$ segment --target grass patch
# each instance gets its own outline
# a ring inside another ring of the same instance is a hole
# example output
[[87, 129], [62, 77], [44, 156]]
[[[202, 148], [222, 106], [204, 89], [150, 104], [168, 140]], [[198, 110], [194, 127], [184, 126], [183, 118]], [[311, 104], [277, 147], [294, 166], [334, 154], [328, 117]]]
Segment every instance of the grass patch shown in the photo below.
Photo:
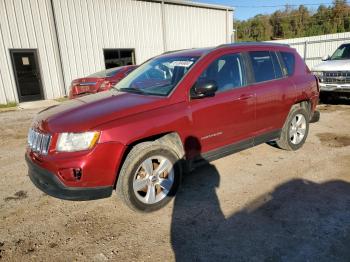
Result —
[[18, 104], [15, 102], [10, 102], [6, 104], [0, 104], [0, 109], [5, 108], [9, 108], [16, 107]]
[[53, 99], [58, 102], [63, 102], [68, 100], [68, 97], [62, 97], [61, 98]]

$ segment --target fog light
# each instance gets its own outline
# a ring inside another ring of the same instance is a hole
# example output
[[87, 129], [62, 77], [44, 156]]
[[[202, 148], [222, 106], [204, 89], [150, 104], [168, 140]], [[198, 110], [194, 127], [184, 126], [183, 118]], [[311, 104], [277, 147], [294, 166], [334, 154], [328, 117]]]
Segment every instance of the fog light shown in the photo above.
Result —
[[82, 170], [80, 168], [77, 168], [73, 169], [74, 176], [76, 180], [80, 180], [82, 175]]
[[81, 179], [82, 175], [82, 169], [80, 168], [69, 168], [67, 169], [61, 169], [59, 170], [59, 174], [62, 179], [66, 181], [77, 181]]

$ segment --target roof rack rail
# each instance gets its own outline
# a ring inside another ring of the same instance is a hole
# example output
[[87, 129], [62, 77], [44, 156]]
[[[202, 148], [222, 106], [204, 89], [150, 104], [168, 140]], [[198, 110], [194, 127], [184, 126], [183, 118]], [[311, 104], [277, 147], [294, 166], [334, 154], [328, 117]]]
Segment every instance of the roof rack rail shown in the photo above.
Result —
[[289, 46], [291, 45], [282, 43], [266, 42], [237, 42], [239, 43], [234, 43], [222, 44], [215, 47], [214, 49], [216, 49], [224, 47], [228, 47], [233, 46], [231, 47], [238, 46], [256, 45], [267, 46], [284, 46], [291, 47]]
[[167, 54], [169, 54], [177, 52], [189, 50], [195, 49], [197, 48], [188, 48], [184, 49], [172, 50], [163, 52], [162, 55]]

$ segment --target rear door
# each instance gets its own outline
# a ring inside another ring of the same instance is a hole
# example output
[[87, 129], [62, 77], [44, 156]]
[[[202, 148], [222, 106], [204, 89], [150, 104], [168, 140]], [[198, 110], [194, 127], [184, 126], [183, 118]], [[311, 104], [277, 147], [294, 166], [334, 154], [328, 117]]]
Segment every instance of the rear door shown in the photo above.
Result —
[[251, 70], [253, 74], [254, 83], [251, 86], [256, 96], [256, 137], [265, 140], [269, 136], [274, 137], [280, 130], [282, 128], [291, 105], [294, 98], [294, 85], [292, 81], [286, 77], [286, 72], [283, 71], [277, 53], [273, 51], [258, 50], [248, 52], [248, 56], [250, 60]]
[[244, 140], [248, 143], [252, 142], [254, 127], [255, 108], [254, 96], [250, 88], [247, 84], [244, 59], [240, 53], [233, 53], [223, 55], [215, 59], [201, 74], [196, 82], [214, 81], [217, 83], [218, 90], [214, 97], [210, 97], [199, 99], [191, 99], [190, 106], [192, 112], [193, 128], [194, 135], [200, 140], [203, 152], [205, 152]]

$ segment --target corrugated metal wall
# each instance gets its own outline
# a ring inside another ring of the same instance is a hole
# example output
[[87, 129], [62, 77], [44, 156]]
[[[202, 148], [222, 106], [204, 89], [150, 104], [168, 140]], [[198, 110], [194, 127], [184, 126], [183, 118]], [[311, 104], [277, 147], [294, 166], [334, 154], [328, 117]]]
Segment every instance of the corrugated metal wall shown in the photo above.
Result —
[[135, 48], [136, 58], [136, 62], [139, 63], [150, 57], [160, 53], [163, 49], [161, 21], [161, 5], [157, 3], [140, 1], [120, 0], [54, 0], [53, 2], [57, 25], [58, 34], [61, 51], [63, 67], [67, 89], [72, 80], [79, 77], [82, 77], [105, 68], [104, 60], [103, 49], [114, 48]]
[[[227, 11], [165, 3], [164, 8], [164, 21], [162, 17], [162, 3], [149, 1], [111, 0], [53, 0], [58, 33], [65, 79], [65, 85], [67, 89], [73, 79], [87, 75], [105, 68], [103, 53], [103, 49], [114, 48], [135, 48], [136, 63], [140, 64], [149, 58], [164, 52], [164, 42], [167, 50], [174, 50], [187, 48], [208, 46], [226, 43], [227, 37], [228, 24], [232, 19], [232, 11], [226, 16]], [[165, 21], [165, 37], [163, 33], [162, 22]]]
[[166, 4], [165, 7], [165, 17], [166, 39], [166, 43], [168, 50], [213, 46], [225, 43], [228, 41], [226, 31], [229, 22], [230, 29], [232, 29], [232, 11], [228, 16], [231, 20], [227, 21], [225, 10], [217, 10], [178, 5]]
[[37, 49], [45, 98], [50, 99], [64, 96], [68, 91], [70, 84], [73, 79], [85, 76], [105, 68], [103, 49], [114, 48], [135, 48], [136, 63], [140, 64], [146, 60], [165, 51], [188, 48], [212, 46], [229, 42], [232, 27], [233, 11], [213, 7], [187, 6], [179, 1], [163, 1], [113, 0], [0, 0], [0, 103], [6, 103], [12, 101], [18, 101], [16, 85], [10, 55], [10, 49]]
[[5, 103], [18, 100], [17, 92], [10, 54], [10, 49], [37, 49], [39, 57], [39, 62], [44, 92], [44, 97], [48, 99], [63, 96], [64, 92], [57, 46], [50, 0], [0, 0], [0, 103]]
[[292, 47], [296, 49], [298, 52], [305, 60], [310, 69], [311, 69], [316, 65], [322, 62], [321, 58], [326, 55], [332, 55], [335, 50], [342, 44], [347, 42], [348, 44], [350, 41], [350, 32], [345, 32], [347, 33], [342, 33], [322, 35], [318, 36], [298, 38], [273, 41], [270, 42], [284, 43], [288, 44]]

